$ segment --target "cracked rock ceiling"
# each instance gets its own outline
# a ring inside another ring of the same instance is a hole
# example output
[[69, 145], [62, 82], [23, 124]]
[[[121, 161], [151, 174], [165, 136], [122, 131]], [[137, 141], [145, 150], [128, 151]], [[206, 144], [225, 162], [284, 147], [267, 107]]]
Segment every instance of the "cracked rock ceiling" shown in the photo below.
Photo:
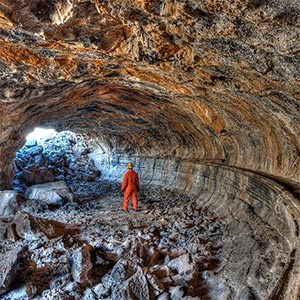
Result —
[[[270, 299], [275, 300], [280, 293], [287, 295], [285, 299], [297, 299], [299, 284], [299, 229], [299, 205], [286, 192], [285, 187], [299, 199], [300, 183], [300, 41], [300, 2], [296, 0], [189, 0], [185, 1], [167, 0], [100, 1], [96, 0], [1, 0], [0, 8], [0, 189], [10, 189], [13, 176], [12, 161], [16, 151], [24, 142], [26, 136], [35, 126], [47, 126], [86, 134], [108, 154], [127, 154], [143, 158], [185, 161], [191, 176], [180, 181], [189, 186], [194, 174], [193, 164], [213, 165], [215, 169], [212, 177], [215, 183], [224, 179], [233, 190], [235, 180], [243, 186], [237, 194], [232, 210], [243, 210], [239, 202], [247, 203], [247, 193], [254, 194], [258, 209], [269, 213], [272, 203], [267, 203], [259, 184], [249, 187], [246, 183], [245, 171], [249, 176], [262, 175], [271, 187], [274, 179], [284, 187], [271, 199], [279, 199], [282, 209], [275, 203], [271, 213], [280, 215], [278, 225], [284, 218], [288, 201], [291, 218], [284, 225], [294, 232], [287, 242], [293, 250], [276, 293]], [[218, 201], [209, 201], [217, 212], [218, 208]], [[291, 277], [289, 288], [281, 288]], [[214, 184], [224, 195], [222, 185]], [[225, 170], [231, 170], [230, 181]]]
[[300, 182], [300, 111], [299, 88], [300, 70], [299, 45], [300, 3], [295, 0], [273, 1], [261, 0], [234, 1], [230, 0], [176, 1], [148, 1], [134, 0], [128, 1], [64, 0], [50, 1], [2, 0], [0, 4], [0, 156], [1, 186], [8, 187], [12, 174], [10, 164], [15, 151], [24, 141], [25, 134], [38, 125], [51, 125], [58, 129], [69, 129], [79, 132], [86, 132], [110, 151], [150, 156], [171, 157], [223, 164], [271, 176], [297, 189]]

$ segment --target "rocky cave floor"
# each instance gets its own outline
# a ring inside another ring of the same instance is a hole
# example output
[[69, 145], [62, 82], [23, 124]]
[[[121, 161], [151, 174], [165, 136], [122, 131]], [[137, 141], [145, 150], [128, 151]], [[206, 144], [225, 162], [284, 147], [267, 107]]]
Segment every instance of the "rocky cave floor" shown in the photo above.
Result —
[[223, 236], [221, 223], [200, 201], [175, 191], [153, 186], [143, 186], [139, 196], [139, 212], [130, 211], [125, 213], [122, 209], [122, 197], [119, 183], [104, 182], [100, 180], [92, 182], [74, 182], [69, 184], [77, 200], [59, 207], [49, 207], [44, 203], [31, 200], [24, 201], [15, 215], [1, 218], [1, 233], [4, 238], [0, 240], [0, 258], [4, 271], [1, 278], [3, 282], [1, 299], [131, 299], [212, 299], [212, 287], [207, 284], [209, 278], [219, 277], [222, 271], [221, 253]]

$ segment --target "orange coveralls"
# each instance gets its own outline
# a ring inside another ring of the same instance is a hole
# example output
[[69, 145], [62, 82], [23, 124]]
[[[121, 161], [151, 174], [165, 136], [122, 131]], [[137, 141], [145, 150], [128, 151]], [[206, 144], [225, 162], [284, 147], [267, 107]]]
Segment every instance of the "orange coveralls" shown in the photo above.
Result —
[[125, 174], [122, 182], [122, 186], [121, 190], [125, 192], [124, 195], [124, 199], [123, 208], [124, 210], [128, 210], [128, 204], [131, 197], [132, 197], [133, 206], [135, 210], [138, 210], [138, 203], [137, 194], [139, 190], [139, 178], [137, 173], [131, 169], [129, 169]]

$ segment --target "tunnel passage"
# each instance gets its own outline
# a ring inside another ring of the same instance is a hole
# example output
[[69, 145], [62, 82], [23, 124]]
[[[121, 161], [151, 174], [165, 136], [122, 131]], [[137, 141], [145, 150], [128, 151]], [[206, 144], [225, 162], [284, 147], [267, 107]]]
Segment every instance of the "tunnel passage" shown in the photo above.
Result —
[[[174, 157], [180, 159], [189, 159], [193, 161], [219, 163], [265, 175], [286, 183], [295, 191], [299, 190], [298, 175], [299, 160], [298, 153], [297, 127], [300, 122], [293, 122], [289, 128], [283, 126], [275, 127], [273, 120], [268, 118], [269, 112], [269, 104], [254, 103], [249, 99], [235, 111], [237, 103], [220, 98], [216, 103], [213, 99], [198, 97], [194, 99], [186, 95], [171, 95], [160, 89], [144, 90], [127, 86], [117, 85], [97, 80], [87, 80], [79, 83], [60, 83], [43, 89], [33, 87], [29, 90], [19, 90], [18, 100], [9, 106], [12, 112], [11, 121], [15, 127], [3, 126], [3, 139], [0, 148], [2, 176], [1, 184], [3, 188], [8, 188], [11, 184], [11, 180], [13, 175], [11, 161], [16, 150], [21, 146], [26, 134], [37, 125], [51, 126], [59, 130], [73, 130], [79, 133], [87, 133], [103, 149], [103, 153], [117, 152], [147, 156]], [[290, 112], [298, 110], [297, 102], [292, 102]], [[274, 99], [274, 114], [279, 108]], [[40, 105], [34, 105], [35, 101]]]
[[[37, 251], [51, 251], [59, 246], [52, 243], [52, 238], [64, 233], [64, 253], [79, 260], [77, 264], [62, 264], [67, 273], [54, 271], [61, 265], [50, 266], [51, 272], [68, 282], [76, 279], [78, 268], [84, 278], [80, 288], [87, 288], [93, 278], [90, 274], [97, 270], [97, 264], [88, 258], [88, 266], [80, 264], [80, 257], [94, 257], [94, 247], [100, 246], [103, 263], [125, 269], [124, 285], [129, 278], [146, 282], [142, 289], [146, 295], [153, 292], [146, 279], [139, 273], [148, 264], [144, 262], [131, 269], [135, 262], [121, 261], [120, 253], [130, 253], [127, 244], [134, 245], [133, 249], [144, 249], [143, 240], [147, 238], [148, 230], [156, 230], [145, 224], [149, 211], [154, 217], [153, 221], [159, 224], [156, 232], [165, 232], [171, 250], [162, 250], [164, 233], [159, 234], [158, 247], [153, 243], [151, 250], [158, 255], [156, 263], [176, 272], [159, 278], [163, 280], [176, 275], [175, 286], [166, 282], [158, 290], [158, 295], [165, 293], [189, 296], [203, 296], [214, 299], [221, 297], [266, 299], [270, 297], [296, 298], [298, 292], [295, 288], [299, 281], [298, 269], [299, 211], [296, 200], [285, 188], [271, 179], [229, 164], [227, 159], [229, 154], [225, 150], [220, 138], [197, 115], [188, 108], [181, 109], [179, 104], [158, 98], [150, 93], [146, 94], [118, 86], [108, 87], [93, 80], [75, 85], [78, 89], [65, 84], [64, 95], [57, 94], [57, 87], [51, 87], [44, 96], [61, 106], [60, 110], [54, 105], [44, 112], [42, 106], [34, 111], [31, 104], [19, 106], [23, 113], [25, 122], [19, 122], [19, 133], [25, 135], [33, 125], [47, 125], [59, 130], [63, 128], [86, 134], [92, 141], [93, 149], [88, 155], [100, 172], [102, 181], [90, 185], [79, 206], [68, 204], [50, 214], [45, 206], [35, 204], [30, 201], [22, 208], [33, 231], [29, 236], [46, 235], [50, 242]], [[141, 203], [145, 209], [137, 220], [118, 215], [122, 199], [117, 191], [128, 160], [134, 161], [147, 197]], [[95, 189], [107, 191], [105, 196], [118, 203], [113, 205], [103, 219], [112, 224], [117, 231], [108, 233], [103, 221], [87, 227], [95, 228], [96, 236], [85, 228], [108, 208], [89, 201], [89, 191]], [[206, 225], [209, 234], [205, 240], [199, 239], [195, 244], [197, 255], [208, 255], [208, 261], [196, 260], [192, 249], [181, 248], [180, 241], [186, 246], [193, 242], [180, 235], [177, 240], [170, 237], [179, 230], [195, 238]], [[128, 230], [146, 227], [140, 239], [124, 240], [118, 228], [125, 225]], [[28, 239], [22, 230], [6, 229], [2, 238], [16, 240]], [[160, 206], [167, 202], [169, 209], [157, 210], [157, 200], [152, 198], [151, 189], [156, 186], [162, 188]], [[190, 262], [192, 266], [189, 270], [193, 275], [181, 274], [178, 265]], [[24, 217], [17, 214], [17, 219], [10, 220], [18, 229], [25, 222]], [[46, 283], [37, 289], [36, 293], [53, 293]], [[45, 219], [52, 228], [60, 228], [53, 236], [45, 230]], [[164, 197], [164, 188], [177, 192], [180, 197]], [[203, 226], [197, 225], [198, 216], [194, 219], [193, 209], [204, 212], [199, 216]], [[104, 232], [110, 242], [100, 242], [96, 237]], [[160, 212], [177, 217], [179, 224], [175, 224], [173, 219], [162, 217]], [[179, 215], [189, 203], [191, 207], [188, 214]], [[74, 240], [79, 242], [80, 250], [73, 251]], [[165, 261], [177, 259], [176, 266], [172, 267]], [[197, 264], [201, 262], [209, 266], [199, 271]], [[201, 290], [187, 290], [200, 282]], [[118, 221], [109, 217], [113, 211]], [[27, 283], [30, 277], [24, 277], [21, 282]], [[20, 141], [15, 144], [6, 144], [13, 149]], [[89, 212], [95, 208], [99, 215]], [[107, 251], [113, 251], [116, 255], [110, 256]], [[179, 212], [174, 212], [173, 207], [179, 207]], [[37, 257], [37, 264], [42, 258], [42, 254]], [[143, 257], [140, 251], [134, 257]], [[111, 293], [117, 293], [111, 285]], [[123, 286], [126, 294], [130, 289]], [[25, 256], [22, 252], [15, 257]], [[183, 251], [176, 252], [176, 246]], [[62, 286], [59, 291], [66, 293]], [[95, 87], [87, 93], [87, 88]], [[156, 274], [155, 267], [151, 276]], [[130, 110], [134, 103], [135, 110]], [[168, 232], [168, 225], [173, 229]], [[74, 236], [69, 243], [70, 235]], [[78, 223], [72, 224], [75, 219]]]
[[[264, 299], [294, 296], [298, 280], [298, 254], [299, 224], [297, 200], [279, 185], [263, 177], [212, 164], [198, 164], [194, 162], [118, 155], [106, 157], [94, 151], [90, 154], [101, 173], [102, 181], [85, 183], [85, 189], [78, 193], [80, 201], [70, 202], [51, 210], [37, 201], [27, 200], [20, 207], [16, 215], [1, 220], [2, 240], [6, 240], [4, 258], [14, 257], [12, 263], [23, 268], [22, 276], [13, 277], [11, 282], [4, 276], [9, 288], [3, 299], [17, 299], [20, 295], [36, 297], [40, 294], [45, 297], [71, 297], [71, 292], [80, 298], [83, 294], [97, 297], [129, 297], [133, 295], [139, 299], [154, 299], [166, 293], [178, 297], [201, 297], [205, 299], [235, 298], [240, 299]], [[139, 196], [141, 211], [137, 213], [125, 213], [121, 211], [122, 199], [119, 194], [121, 174], [125, 171], [128, 159], [134, 162], [136, 171], [140, 174], [142, 188]], [[96, 187], [99, 191], [98, 197], [87, 197]], [[65, 285], [75, 281], [75, 286]], [[37, 266], [27, 269], [32, 263]], [[50, 262], [46, 257], [53, 257]], [[133, 290], [132, 285], [139, 286]], [[11, 249], [17, 245], [16, 251]]]
[[[51, 289], [58, 284], [49, 285], [47, 282], [54, 280], [54, 275], [67, 283], [83, 275], [83, 279], [78, 279], [82, 290], [78, 292], [80, 296], [90, 284], [103, 284], [107, 291], [100, 295], [114, 297], [120, 294], [133, 293], [125, 280], [138, 280], [140, 289], [136, 294], [139, 299], [155, 297], [167, 292], [171, 295], [192, 296], [200, 296], [209, 299], [218, 299], [222, 297], [267, 299], [269, 297], [290, 297], [295, 295], [295, 286], [299, 282], [297, 261], [298, 257], [299, 222], [297, 200], [281, 186], [267, 178], [245, 171], [214, 163], [201, 163], [189, 160], [106, 153], [104, 149], [109, 149], [93, 141], [94, 148], [87, 153], [102, 176], [100, 182], [88, 181], [78, 192], [80, 203], [68, 203], [57, 209], [48, 211], [44, 206], [30, 201], [24, 204], [21, 210], [25, 217], [21, 214], [11, 221], [18, 229], [12, 229], [13, 237], [7, 228], [2, 238], [18, 241], [20, 237], [26, 241], [36, 240], [26, 236], [29, 230], [22, 225], [29, 222], [30, 234], [35, 237], [43, 236], [43, 243], [32, 250], [37, 264], [43, 263], [43, 252], [64, 257], [70, 256], [78, 262], [71, 264], [43, 264], [48, 271], [49, 275], [42, 284], [38, 284], [40, 268], [31, 273], [28, 269], [24, 271], [25, 277], [14, 279], [26, 285], [31, 281], [34, 296], [40, 293], [54, 297], [59, 296]], [[121, 213], [122, 199], [119, 194], [120, 182], [128, 161], [133, 161], [141, 179], [142, 188], [140, 199], [142, 210], [139, 215], [127, 216]], [[115, 285], [104, 285], [108, 277], [112, 281], [121, 280], [124, 290], [118, 290]], [[102, 275], [102, 281], [97, 280], [98, 270], [107, 265], [107, 273]], [[64, 247], [60, 246], [52, 239], [63, 234]], [[7, 293], [5, 297], [13, 297], [18, 293], [14, 290]], [[18, 264], [29, 254], [20, 253]], [[144, 278], [142, 272], [150, 267], [149, 276]], [[13, 280], [9, 289], [20, 288]], [[80, 256], [87, 260], [87, 265], [81, 265]], [[76, 251], [73, 249], [75, 240], [80, 246]], [[154, 277], [159, 288], [151, 286]], [[89, 194], [97, 188], [100, 194]], [[59, 271], [62, 266], [71, 273]], [[45, 228], [45, 224], [53, 228], [50, 232]], [[124, 277], [119, 278], [119, 272], [124, 272]], [[60, 287], [61, 293], [66, 292], [64, 287]], [[173, 283], [167, 283], [170, 277]]]
[[[184, 202], [193, 202], [210, 211], [211, 215], [201, 214], [205, 227], [214, 219], [217, 226], [211, 225], [211, 237], [222, 229], [220, 237], [222, 245], [214, 254], [219, 258], [213, 269], [206, 269], [201, 275], [210, 298], [221, 296], [213, 293], [217, 289], [225, 297], [236, 299], [276, 299], [295, 300], [299, 298], [299, 213], [300, 155], [299, 134], [300, 130], [299, 81], [299, 3], [293, 0], [273, 1], [221, 1], [215, 0], [193, 1], [129, 1], [59, 0], [55, 1], [3, 0], [0, 8], [0, 189], [11, 189], [14, 177], [13, 160], [16, 151], [24, 144], [26, 135], [36, 126], [52, 126], [59, 131], [68, 130], [88, 135], [95, 145], [90, 155], [106, 181], [118, 182], [128, 159], [134, 160], [144, 185], [157, 186], [175, 191], [184, 201], [178, 200], [182, 213], [175, 216], [184, 217]], [[33, 210], [42, 213], [46, 207], [28, 202], [24, 212], [0, 219], [5, 229], [1, 234], [5, 243], [10, 243], [9, 261], [5, 255], [3, 261], [24, 262], [30, 255], [17, 243], [31, 240], [29, 249], [39, 258], [33, 261], [42, 268], [49, 267], [46, 263], [48, 250], [55, 260], [59, 255], [62, 260], [53, 266], [61, 277], [51, 283], [59, 289], [53, 297], [57, 298], [73, 290], [74, 286], [62, 288], [63, 284], [69, 281], [71, 264], [75, 266], [71, 278], [80, 281], [77, 271], [82, 267], [83, 256], [88, 263], [82, 269], [83, 287], [90, 285], [89, 270], [93, 269], [96, 252], [100, 264], [116, 266], [115, 279], [123, 269], [128, 284], [138, 278], [145, 294], [150, 284], [158, 294], [162, 290], [155, 278], [143, 276], [139, 265], [131, 269], [126, 262], [115, 263], [119, 256], [110, 257], [108, 249], [123, 250], [112, 235], [105, 249], [91, 249], [92, 240], [78, 237], [80, 229], [32, 215]], [[178, 298], [188, 291], [184, 285], [165, 292]], [[138, 244], [132, 241], [135, 250], [143, 252], [150, 245], [140, 239]], [[112, 198], [118, 202], [117, 185], [103, 185], [98, 187], [117, 192]], [[44, 234], [46, 244], [42, 246], [34, 242], [35, 234]], [[85, 292], [90, 295], [104, 289], [105, 285], [98, 285]], [[81, 216], [90, 210], [84, 210], [84, 203], [73, 209]], [[36, 293], [34, 286], [20, 289], [20, 293]], [[153, 235], [159, 239], [169, 238], [165, 223], [162, 236]], [[163, 256], [159, 251], [157, 259], [166, 262], [173, 257]], [[180, 272], [171, 276], [174, 281], [181, 279]], [[129, 229], [136, 226], [123, 218]], [[32, 226], [32, 233], [22, 229]], [[182, 274], [188, 277], [192, 268]], [[170, 280], [163, 284], [170, 288]], [[61, 232], [67, 234], [60, 240]], [[73, 250], [64, 252], [67, 246]], [[142, 212], [141, 219], [147, 218]], [[86, 223], [93, 221], [83, 218]], [[57, 238], [54, 244], [50, 239]]]

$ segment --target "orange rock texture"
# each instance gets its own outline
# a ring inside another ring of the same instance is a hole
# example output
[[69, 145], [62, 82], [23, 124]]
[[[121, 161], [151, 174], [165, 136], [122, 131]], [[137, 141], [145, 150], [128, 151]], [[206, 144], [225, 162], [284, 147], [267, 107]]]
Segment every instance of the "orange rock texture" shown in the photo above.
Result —
[[[86, 134], [107, 154], [130, 155], [134, 157], [185, 161], [239, 173], [256, 174], [275, 180], [291, 193], [288, 199], [299, 198], [300, 188], [300, 65], [299, 49], [300, 27], [300, 2], [292, 0], [200, 0], [153, 0], [149, 1], [91, 0], [1, 0], [0, 5], [0, 183], [1, 189], [10, 188], [13, 176], [12, 161], [16, 150], [24, 143], [26, 134], [37, 126], [53, 127], [58, 130], [70, 130]], [[272, 291], [269, 299], [296, 299], [299, 295], [296, 288], [292, 291], [290, 285], [282, 295], [276, 290]], [[299, 207], [292, 214], [297, 219]]]
[[[24, 140], [25, 134], [36, 125], [53, 125], [58, 129], [62, 128], [88, 132], [100, 138], [110, 149], [135, 152], [140, 155], [169, 156], [207, 161], [222, 162], [228, 165], [274, 176], [293, 185], [296, 189], [300, 182], [299, 135], [299, 58], [297, 45], [299, 40], [299, 5], [294, 1], [214, 1], [74, 1], [69, 0], [51, 1], [6, 1], [1, 2], [0, 13], [1, 100], [0, 104], [1, 120], [1, 163], [2, 177], [9, 174], [9, 165], [15, 150]], [[10, 180], [3, 178], [2, 185], [7, 185]]]

